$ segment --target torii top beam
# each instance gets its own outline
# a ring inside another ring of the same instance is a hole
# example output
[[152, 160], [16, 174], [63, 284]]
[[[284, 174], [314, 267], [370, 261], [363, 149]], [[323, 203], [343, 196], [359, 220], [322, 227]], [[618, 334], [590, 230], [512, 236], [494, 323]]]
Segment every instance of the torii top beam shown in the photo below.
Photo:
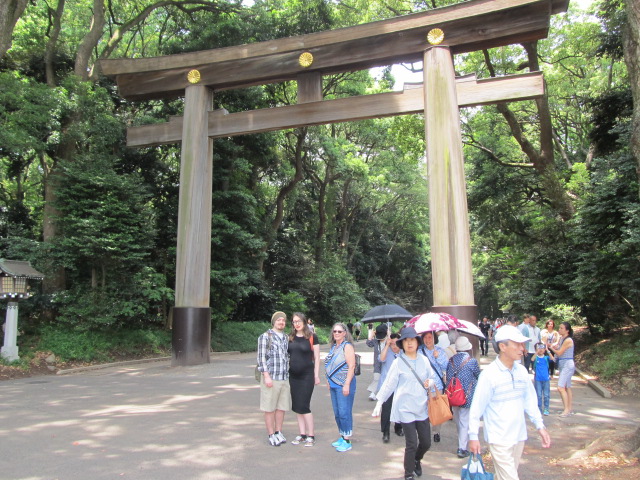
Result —
[[[551, 14], [565, 12], [570, 0], [473, 0], [442, 8], [351, 27], [252, 44], [161, 57], [130, 59], [106, 59], [99, 61], [104, 75], [115, 77], [122, 96], [130, 100], [140, 100], [182, 96], [189, 83], [187, 77], [189, 70], [198, 69], [200, 76], [199, 83], [215, 90], [232, 89], [296, 79], [301, 73], [316, 72], [323, 75], [358, 70], [397, 63], [421, 61], [428, 32], [433, 28], [441, 28], [445, 33], [445, 43], [454, 54], [541, 39], [547, 37]], [[312, 53], [314, 63], [304, 68], [299, 61], [302, 53]]]

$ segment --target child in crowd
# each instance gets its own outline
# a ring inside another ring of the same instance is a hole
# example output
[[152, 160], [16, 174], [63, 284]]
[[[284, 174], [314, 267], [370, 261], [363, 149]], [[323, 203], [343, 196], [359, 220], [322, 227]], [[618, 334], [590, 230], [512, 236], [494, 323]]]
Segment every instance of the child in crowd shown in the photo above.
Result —
[[536, 350], [536, 354], [533, 361], [534, 381], [535, 388], [538, 400], [538, 406], [541, 412], [545, 415], [549, 415], [550, 387], [549, 362], [555, 361], [553, 355], [549, 351], [545, 357], [545, 354], [547, 349], [543, 343], [537, 343], [535, 346]]

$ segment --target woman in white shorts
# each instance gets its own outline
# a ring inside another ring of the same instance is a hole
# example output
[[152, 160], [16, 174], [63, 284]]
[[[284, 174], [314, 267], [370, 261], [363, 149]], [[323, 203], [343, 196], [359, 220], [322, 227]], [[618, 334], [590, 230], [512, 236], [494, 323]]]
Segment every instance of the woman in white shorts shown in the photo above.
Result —
[[562, 417], [566, 417], [574, 414], [572, 407], [572, 402], [571, 379], [575, 371], [573, 332], [571, 326], [568, 322], [562, 322], [558, 328], [558, 332], [561, 337], [557, 348], [551, 347], [550, 350], [556, 357], [558, 363], [559, 373], [558, 385], [557, 387], [562, 399], [564, 408], [560, 415]]

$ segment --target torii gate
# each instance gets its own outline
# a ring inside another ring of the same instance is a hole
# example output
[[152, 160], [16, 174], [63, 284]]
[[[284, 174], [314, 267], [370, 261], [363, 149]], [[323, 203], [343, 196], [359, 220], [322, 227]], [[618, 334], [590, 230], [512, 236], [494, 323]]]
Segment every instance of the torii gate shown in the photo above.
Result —
[[[477, 318], [474, 300], [466, 193], [459, 114], [459, 108], [508, 101], [539, 98], [545, 93], [541, 72], [478, 81], [472, 76], [456, 78], [452, 58], [456, 54], [517, 43], [533, 41], [547, 37], [551, 15], [567, 11], [569, 0], [474, 0], [451, 6], [357, 26], [258, 43], [155, 58], [101, 60], [103, 74], [115, 77], [121, 95], [130, 101], [185, 96], [184, 117], [170, 119], [168, 123], [128, 128], [127, 146], [136, 147], [182, 142], [179, 205], [175, 301], [172, 339], [173, 349], [172, 366], [209, 363], [210, 336], [210, 261], [212, 182], [212, 138], [412, 113], [424, 113], [428, 177], [434, 308], [471, 321]], [[322, 75], [421, 60], [424, 66], [424, 83], [403, 91], [330, 100], [322, 100]], [[298, 85], [298, 104], [231, 114], [224, 110], [212, 110], [213, 92], [277, 82], [295, 80]]]

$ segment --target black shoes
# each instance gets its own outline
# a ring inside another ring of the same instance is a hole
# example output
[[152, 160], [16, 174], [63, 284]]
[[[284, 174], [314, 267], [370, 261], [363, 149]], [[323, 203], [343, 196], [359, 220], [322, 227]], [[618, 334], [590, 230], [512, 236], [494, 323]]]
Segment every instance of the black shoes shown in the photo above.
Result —
[[383, 442], [384, 443], [389, 443], [390, 439], [389, 433], [383, 433], [383, 438], [382, 436]]
[[464, 458], [469, 456], [470, 454], [470, 452], [466, 450], [460, 449], [459, 450], [458, 448], [457, 453], [458, 458]]
[[434, 434], [433, 439], [433, 441], [437, 443], [440, 442], [440, 434]]
[[422, 472], [423, 473], [421, 464], [420, 460], [415, 460], [415, 463], [414, 474], [419, 477], [422, 476]]
[[415, 480], [415, 477], [412, 475], [405, 475], [404, 480]]
[[397, 429], [399, 430], [395, 430], [395, 434], [398, 436], [403, 437], [404, 435], [404, 433], [402, 429]]

